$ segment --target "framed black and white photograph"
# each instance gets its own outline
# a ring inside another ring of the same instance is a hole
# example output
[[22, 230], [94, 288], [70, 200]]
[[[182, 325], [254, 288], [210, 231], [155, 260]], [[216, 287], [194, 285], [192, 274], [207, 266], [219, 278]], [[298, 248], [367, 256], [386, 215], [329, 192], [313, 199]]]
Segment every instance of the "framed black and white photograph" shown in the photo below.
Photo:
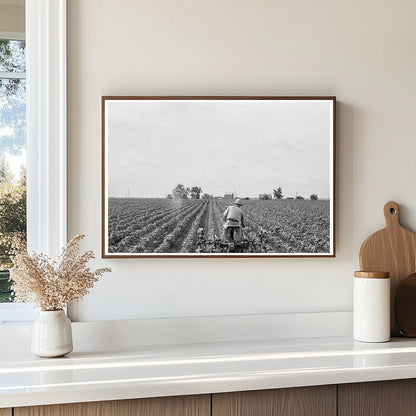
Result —
[[102, 257], [335, 257], [335, 97], [132, 97], [112, 96], [102, 98]]

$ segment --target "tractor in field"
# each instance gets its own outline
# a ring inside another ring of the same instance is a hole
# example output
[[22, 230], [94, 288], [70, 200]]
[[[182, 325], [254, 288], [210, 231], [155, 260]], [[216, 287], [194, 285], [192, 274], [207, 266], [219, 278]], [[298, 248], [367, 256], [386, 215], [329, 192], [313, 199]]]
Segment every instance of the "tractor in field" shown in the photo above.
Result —
[[243, 234], [240, 240], [236, 239], [236, 227], [227, 227], [224, 231], [224, 235], [222, 239], [217, 237], [215, 234], [213, 238], [206, 238], [204, 228], [199, 228], [197, 234], [197, 245], [196, 252], [199, 253], [266, 253], [267, 232], [263, 229], [261, 229], [258, 235], [251, 238], [249, 238]]

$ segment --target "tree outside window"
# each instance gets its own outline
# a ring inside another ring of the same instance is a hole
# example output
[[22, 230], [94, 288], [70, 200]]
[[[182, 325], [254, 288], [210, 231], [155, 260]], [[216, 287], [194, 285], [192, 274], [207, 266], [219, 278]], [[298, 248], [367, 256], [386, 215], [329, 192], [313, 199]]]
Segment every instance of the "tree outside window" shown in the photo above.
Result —
[[26, 242], [26, 172], [25, 168], [26, 162], [26, 73], [25, 42], [21, 40], [14, 40], [0, 39], [0, 302], [8, 302], [12, 300], [12, 295], [10, 288], [8, 269], [11, 265], [11, 257], [15, 248]]

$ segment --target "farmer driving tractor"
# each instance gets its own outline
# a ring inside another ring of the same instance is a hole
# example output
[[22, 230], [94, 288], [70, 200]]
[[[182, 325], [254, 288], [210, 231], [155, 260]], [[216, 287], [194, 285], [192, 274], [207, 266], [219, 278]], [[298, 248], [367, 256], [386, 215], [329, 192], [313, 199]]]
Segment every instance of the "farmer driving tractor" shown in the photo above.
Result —
[[224, 240], [231, 242], [238, 242], [242, 240], [242, 230], [245, 226], [244, 221], [244, 217], [243, 212], [241, 208], [243, 205], [241, 199], [236, 199], [232, 205], [227, 207], [223, 214], [223, 218], [224, 222], [223, 226], [224, 230]]

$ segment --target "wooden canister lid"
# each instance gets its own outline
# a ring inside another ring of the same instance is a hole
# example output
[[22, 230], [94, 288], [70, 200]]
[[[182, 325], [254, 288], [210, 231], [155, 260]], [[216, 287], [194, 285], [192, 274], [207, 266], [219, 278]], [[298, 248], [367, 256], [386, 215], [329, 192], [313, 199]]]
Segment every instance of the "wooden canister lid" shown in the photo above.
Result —
[[373, 271], [355, 271], [354, 273], [354, 277], [359, 278], [381, 278], [386, 279], [384, 278], [389, 278], [389, 272]]

